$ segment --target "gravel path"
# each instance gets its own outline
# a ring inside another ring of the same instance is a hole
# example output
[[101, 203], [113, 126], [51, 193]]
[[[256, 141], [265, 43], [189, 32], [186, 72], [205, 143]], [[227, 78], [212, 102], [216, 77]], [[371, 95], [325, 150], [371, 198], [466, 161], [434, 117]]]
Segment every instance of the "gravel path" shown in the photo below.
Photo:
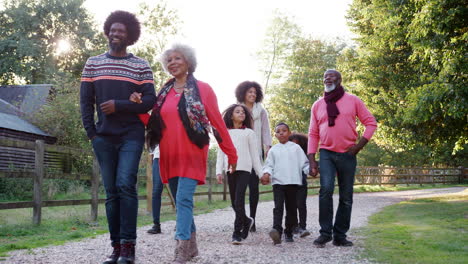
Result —
[[[391, 192], [365, 193], [354, 194], [354, 200], [351, 227], [349, 238], [355, 242], [355, 246], [350, 248], [335, 247], [329, 242], [325, 248], [317, 248], [313, 246], [312, 242], [318, 234], [318, 196], [310, 196], [307, 201], [308, 213], [307, 225], [312, 235], [305, 238], [296, 238], [294, 243], [283, 243], [274, 247], [268, 235], [272, 225], [272, 214], [273, 202], [263, 202], [259, 203], [257, 215], [257, 233], [251, 233], [243, 245], [237, 246], [230, 244], [234, 215], [232, 209], [228, 208], [195, 217], [200, 255], [189, 263], [241, 263], [245, 264], [256, 263], [312, 263], [316, 264], [325, 263], [371, 263], [366, 260], [358, 259], [357, 256], [363, 247], [355, 230], [366, 225], [368, 217], [382, 209], [383, 207], [409, 199], [439, 196], [463, 192], [467, 194], [468, 188], [461, 187], [433, 189]], [[52, 246], [30, 250], [21, 250], [10, 252], [8, 257], [3, 263], [32, 263], [36, 264], [55, 263], [101, 263], [110, 250], [108, 235], [99, 235], [93, 239], [88, 239], [59, 246]], [[145, 232], [150, 226], [138, 228], [137, 263], [171, 263], [173, 256], [174, 242], [173, 238], [174, 220], [162, 223], [163, 234], [155, 235], [150, 235]], [[335, 195], [335, 208], [337, 203], [337, 199]]]

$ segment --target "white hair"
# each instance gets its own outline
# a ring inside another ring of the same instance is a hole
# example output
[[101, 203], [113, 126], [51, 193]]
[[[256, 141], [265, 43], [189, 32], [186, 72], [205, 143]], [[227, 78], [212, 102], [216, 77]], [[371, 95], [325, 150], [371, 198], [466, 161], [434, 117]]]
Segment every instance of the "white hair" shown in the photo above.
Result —
[[192, 47], [189, 46], [184, 44], [177, 43], [172, 45], [172, 47], [163, 52], [161, 56], [160, 61], [163, 67], [166, 72], [169, 72], [167, 67], [168, 63], [167, 59], [171, 53], [176, 52], [178, 52], [182, 54], [188, 65], [188, 70], [189, 74], [195, 72], [195, 70], [197, 66], [197, 62], [196, 58], [195, 51]]

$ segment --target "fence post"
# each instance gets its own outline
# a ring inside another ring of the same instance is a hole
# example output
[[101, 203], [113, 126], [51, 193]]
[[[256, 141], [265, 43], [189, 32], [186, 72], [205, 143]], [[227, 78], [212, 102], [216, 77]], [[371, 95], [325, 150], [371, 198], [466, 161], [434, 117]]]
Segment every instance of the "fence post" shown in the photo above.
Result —
[[208, 201], [211, 205], [212, 199], [212, 162], [210, 161], [208, 161], [208, 181], [209, 185], [208, 190]]
[[223, 184], [223, 201], [226, 201], [227, 199], [227, 178], [226, 173], [223, 173], [223, 179], [224, 177]]
[[36, 140], [35, 153], [35, 169], [34, 178], [33, 201], [33, 225], [40, 225], [41, 221], [42, 203], [42, 194], [41, 192], [44, 174], [44, 156], [45, 148], [43, 140]]
[[146, 192], [147, 200], [146, 198], [147, 206], [147, 210], [148, 212], [152, 212], [152, 194], [153, 186], [152, 169], [152, 165], [153, 159], [152, 155], [149, 154], [147, 157], [146, 172], [146, 179], [147, 177], [146, 186]]
[[91, 219], [92, 223], [97, 221], [98, 213], [98, 205], [99, 201], [98, 192], [99, 188], [100, 170], [99, 164], [96, 157], [93, 152], [93, 164], [92, 168], [91, 185]]

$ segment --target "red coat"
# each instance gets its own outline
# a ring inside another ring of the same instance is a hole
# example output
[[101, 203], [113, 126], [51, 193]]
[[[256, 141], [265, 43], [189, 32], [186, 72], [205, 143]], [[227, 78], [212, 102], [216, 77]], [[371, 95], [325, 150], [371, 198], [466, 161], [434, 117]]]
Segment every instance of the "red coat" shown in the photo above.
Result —
[[[163, 131], [160, 143], [160, 171], [162, 182], [167, 183], [169, 178], [178, 177], [186, 177], [197, 180], [199, 184], [205, 184], [208, 152], [208, 145], [201, 149], [190, 141], [179, 115], [177, 108], [180, 98], [172, 88], [167, 95], [164, 103], [161, 109], [161, 116], [166, 127]], [[223, 152], [227, 155], [229, 164], [237, 163], [237, 156], [236, 151], [224, 122], [219, 111], [216, 95], [210, 86], [206, 83], [197, 80], [201, 101], [205, 107], [205, 111], [210, 123], [219, 133], [222, 140], [220, 147]]]

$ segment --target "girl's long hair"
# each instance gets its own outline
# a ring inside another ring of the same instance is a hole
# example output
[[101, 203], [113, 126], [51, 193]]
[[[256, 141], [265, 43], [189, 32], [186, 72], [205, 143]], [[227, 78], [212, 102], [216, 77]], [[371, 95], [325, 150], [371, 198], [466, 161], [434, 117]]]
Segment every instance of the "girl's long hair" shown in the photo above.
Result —
[[223, 113], [223, 119], [225, 123], [227, 128], [230, 129], [234, 128], [234, 123], [232, 119], [233, 113], [235, 109], [236, 108], [240, 106], [241, 107], [242, 107], [245, 113], [245, 119], [243, 122], [243, 126], [244, 126], [251, 129], [253, 128], [252, 123], [253, 125], [253, 121], [252, 116], [250, 112], [246, 106], [238, 104], [233, 104], [227, 108]]
[[295, 140], [302, 149], [307, 156], [307, 151], [308, 139], [307, 135], [301, 133], [293, 132], [289, 137], [289, 141], [291, 141]]

